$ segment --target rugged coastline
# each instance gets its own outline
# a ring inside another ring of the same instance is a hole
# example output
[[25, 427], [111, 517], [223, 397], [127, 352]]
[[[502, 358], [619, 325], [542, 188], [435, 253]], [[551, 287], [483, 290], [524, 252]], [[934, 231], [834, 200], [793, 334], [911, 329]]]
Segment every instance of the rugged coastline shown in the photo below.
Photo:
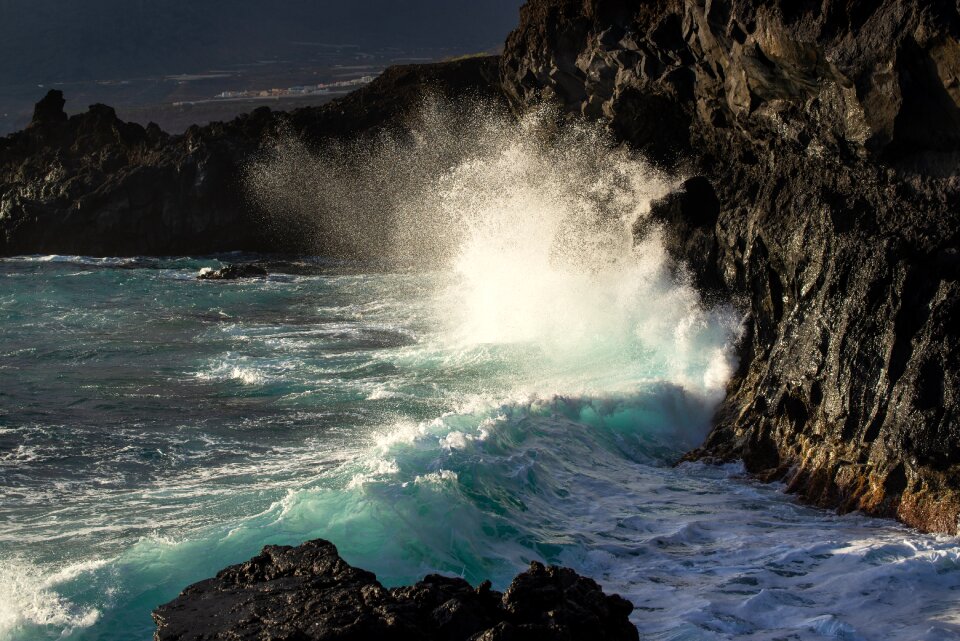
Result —
[[[608, 121], [615, 136], [668, 171], [688, 177], [681, 190], [653, 204], [650, 218], [660, 226], [668, 247], [707, 297], [737, 300], [748, 311], [739, 365], [710, 437], [688, 460], [742, 461], [759, 479], [784, 479], [791, 490], [815, 505], [894, 518], [923, 531], [958, 534], [960, 511], [960, 346], [954, 326], [960, 310], [960, 20], [955, 4], [912, 0], [796, 5], [779, 0], [765, 2], [664, 0], [639, 7], [617, 0], [530, 0], [502, 56], [392, 69], [371, 85], [329, 105], [283, 114], [265, 110], [175, 136], [123, 122], [102, 104], [68, 120], [59, 91], [40, 101], [30, 128], [0, 140], [0, 255], [43, 253], [114, 255], [200, 254], [223, 251], [298, 251], [297, 238], [268, 233], [238, 182], [244, 166], [268, 140], [288, 130], [311, 145], [403, 128], [404, 114], [422, 99], [424, 86], [445, 96], [475, 95], [507, 103], [517, 111], [549, 100], [573, 116]], [[535, 565], [504, 594], [433, 576], [414, 586], [386, 591], [370, 573], [347, 566], [330, 543], [312, 542], [298, 548], [266, 548], [261, 556], [188, 589], [174, 602], [157, 610], [158, 639], [216, 638], [228, 630], [238, 638], [361, 638], [374, 632], [437, 639], [582, 638], [580, 607], [590, 609], [591, 632], [610, 624], [606, 638], [637, 638], [627, 621], [630, 605], [569, 571]], [[309, 611], [320, 617], [310, 634], [290, 622]]]
[[61, 94], [52, 91], [38, 106], [30, 128], [0, 140], [0, 254], [152, 255], [300, 249], [297, 236], [267, 231], [239, 185], [243, 166], [269, 138], [288, 130], [310, 145], [374, 135], [385, 129], [403, 129], [404, 114], [420, 101], [426, 88], [442, 95], [507, 100], [518, 110], [547, 99], [580, 116], [607, 119], [616, 136], [671, 171], [696, 177], [688, 189], [653, 206], [671, 251], [688, 265], [697, 284], [710, 295], [741, 300], [749, 315], [740, 371], [717, 418], [717, 428], [694, 458], [743, 461], [762, 478], [786, 478], [792, 490], [815, 504], [897, 518], [922, 530], [955, 533], [960, 512], [960, 425], [957, 420], [958, 346], [951, 324], [960, 304], [957, 286], [960, 202], [959, 19], [955, 5], [889, 0], [874, 8], [831, 4], [821, 13], [780, 3], [663, 1], [637, 11], [620, 1], [535, 0], [527, 4], [502, 56], [391, 69], [370, 86], [326, 106], [284, 114], [264, 110], [174, 136], [120, 121], [102, 104], [67, 120]]
[[[375, 135], [385, 130], [404, 130], [404, 117], [423, 100], [425, 92], [447, 97], [470, 95], [493, 97], [499, 95], [496, 57], [465, 58], [447, 63], [391, 67], [370, 85], [326, 105], [284, 113], [262, 108], [229, 122], [191, 127], [184, 135], [170, 136], [157, 127], [119, 121], [113, 108], [93, 104], [88, 111], [68, 118], [64, 111], [65, 97], [55, 89], [37, 104], [31, 124], [24, 130], [0, 139], [0, 256], [23, 254], [52, 254], [112, 256], [208, 254], [227, 251], [296, 252], [304, 249], [297, 234], [271, 229], [242, 189], [244, 168], [266, 144], [285, 132], [312, 146]], [[325, 247], [310, 246], [309, 251], [324, 253]]]
[[717, 460], [743, 459], [749, 470], [767, 479], [786, 479], [790, 488], [815, 505], [893, 517], [922, 530], [957, 533], [960, 510], [960, 440], [957, 320], [960, 307], [958, 247], [960, 227], [960, 19], [954, 2], [825, 3], [660, 1], [635, 9], [627, 2], [534, 0], [523, 8], [521, 25], [510, 37], [501, 64], [503, 86], [516, 106], [555, 99], [571, 112], [609, 120], [618, 137], [665, 165], [697, 178], [691, 189], [654, 206], [653, 217], [663, 222], [670, 251], [688, 264], [702, 289], [745, 298], [749, 312], [740, 368], [707, 443], [690, 457]]

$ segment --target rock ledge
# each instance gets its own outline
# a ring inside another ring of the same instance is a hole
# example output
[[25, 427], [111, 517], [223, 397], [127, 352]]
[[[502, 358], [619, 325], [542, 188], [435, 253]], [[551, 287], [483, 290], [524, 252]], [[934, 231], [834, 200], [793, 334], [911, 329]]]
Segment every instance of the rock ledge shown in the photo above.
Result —
[[154, 611], [156, 641], [271, 640], [305, 641], [336, 640], [341, 641], [373, 639], [423, 641], [569, 641], [596, 637], [605, 641], [638, 640], [638, 632], [628, 619], [633, 604], [617, 595], [605, 595], [599, 585], [569, 569], [532, 562], [530, 568], [516, 577], [504, 594], [493, 590], [488, 581], [473, 589], [464, 579], [430, 575], [414, 585], [386, 590], [370, 572], [350, 566], [339, 555], [333, 543], [318, 539], [297, 547], [265, 546], [260, 554], [246, 562], [222, 570], [217, 576], [187, 587], [178, 598]]

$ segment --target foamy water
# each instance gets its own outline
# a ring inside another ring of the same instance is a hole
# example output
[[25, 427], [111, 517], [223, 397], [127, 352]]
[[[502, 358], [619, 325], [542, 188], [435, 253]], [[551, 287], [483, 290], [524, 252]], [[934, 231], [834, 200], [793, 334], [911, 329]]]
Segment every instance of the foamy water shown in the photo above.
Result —
[[337, 203], [349, 216], [324, 221], [317, 230], [337, 229], [353, 246], [368, 243], [353, 217], [381, 218], [383, 252], [407, 265], [426, 252], [416, 268], [308, 259], [271, 266], [272, 276], [235, 283], [197, 282], [199, 270], [250, 257], [160, 260], [29, 257], [0, 262], [0, 639], [150, 639], [150, 611], [193, 582], [253, 555], [264, 545], [327, 537], [353, 562], [395, 586], [436, 571], [503, 586], [531, 560], [566, 564], [631, 599], [644, 639], [960, 639], [960, 546], [956, 538], [919, 535], [888, 521], [836, 515], [799, 505], [778, 486], [752, 483], [737, 466], [672, 465], [702, 440], [735, 362], [740, 316], [731, 306], [705, 307], [653, 233], [635, 246], [629, 229], [673, 183], [587, 128], [551, 135], [543, 113], [515, 126], [497, 118], [472, 118], [475, 134], [451, 138], [449, 120], [428, 111], [416, 136], [317, 155], [286, 140], [251, 173], [251, 186], [288, 224]]

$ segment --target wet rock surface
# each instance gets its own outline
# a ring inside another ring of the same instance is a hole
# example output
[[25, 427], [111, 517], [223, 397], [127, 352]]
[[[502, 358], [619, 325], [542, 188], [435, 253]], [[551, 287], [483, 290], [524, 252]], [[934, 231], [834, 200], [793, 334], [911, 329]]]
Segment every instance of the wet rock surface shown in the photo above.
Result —
[[63, 93], [54, 89], [37, 104], [32, 123], [24, 130], [0, 139], [0, 255], [35, 254], [71, 254], [101, 256], [194, 255], [229, 251], [298, 252], [297, 236], [267, 233], [262, 210], [243, 193], [244, 166], [281, 133], [290, 133], [311, 146], [374, 135], [386, 129], [403, 131], [405, 114], [430, 92], [443, 96], [475, 95], [496, 98], [499, 94], [496, 57], [480, 57], [430, 65], [412, 65], [389, 68], [370, 85], [331, 103], [282, 114], [263, 107], [229, 122], [189, 128], [183, 135], [169, 136], [154, 125], [144, 126], [119, 120], [111, 107], [93, 104], [86, 112], [67, 118]]
[[248, 278], [264, 277], [268, 275], [268, 271], [263, 266], [255, 264], [233, 264], [216, 270], [202, 271], [197, 277], [198, 280], [234, 280]]
[[540, 641], [568, 641], [591, 638], [613, 641], [638, 639], [637, 629], [627, 619], [634, 606], [617, 595], [605, 595], [596, 583], [568, 569], [534, 563], [527, 571], [517, 576], [504, 593], [492, 590], [487, 582], [475, 589], [462, 579], [431, 575], [414, 585], [386, 590], [372, 573], [350, 566], [339, 556], [333, 543], [316, 539], [297, 547], [266, 546], [260, 555], [244, 563], [224, 569], [215, 577], [187, 587], [177, 599], [155, 610], [156, 641], [225, 640], [348, 640], [389, 639], [419, 641]]
[[692, 177], [681, 192], [653, 205], [651, 220], [661, 223], [669, 249], [687, 264], [704, 292], [736, 300], [747, 314], [740, 366], [707, 444], [689, 458], [720, 460], [742, 458], [751, 471], [765, 478], [785, 478], [791, 489], [815, 504], [897, 518], [920, 529], [956, 533], [960, 511], [960, 348], [957, 329], [960, 325], [960, 18], [956, 2], [899, 0], [838, 2], [660, 0], [646, 3], [611, 0], [530, 0], [500, 60], [504, 87], [516, 109], [547, 99], [561, 104], [569, 113], [607, 120], [615, 134], [662, 166]]

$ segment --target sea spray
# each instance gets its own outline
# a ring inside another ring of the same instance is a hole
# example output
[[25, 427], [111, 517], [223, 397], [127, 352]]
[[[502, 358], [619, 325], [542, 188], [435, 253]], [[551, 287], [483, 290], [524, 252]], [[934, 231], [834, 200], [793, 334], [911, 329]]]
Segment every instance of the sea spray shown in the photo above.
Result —
[[586, 391], [593, 376], [603, 380], [594, 391], [611, 392], [612, 377], [629, 386], [650, 376], [667, 378], [718, 399], [732, 370], [739, 318], [731, 307], [705, 308], [680, 267], [668, 258], [654, 225], [642, 239], [634, 236], [638, 221], [648, 214], [650, 202], [676, 187], [676, 183], [623, 146], [616, 146], [600, 124], [577, 121], [558, 126], [558, 113], [546, 106], [516, 119], [496, 104], [465, 101], [455, 104], [430, 98], [402, 134], [388, 131], [373, 139], [311, 150], [289, 133], [277, 140], [247, 171], [248, 192], [270, 213], [273, 225], [318, 242], [317, 247], [347, 247], [354, 252], [421, 268], [438, 267], [457, 278], [434, 296], [447, 339], [464, 345], [528, 343], [572, 374], [563, 384], [551, 377], [536, 391], [548, 394]]
[[0, 564], [0, 639], [26, 627], [38, 627], [59, 630], [67, 637], [75, 630], [87, 628], [95, 624], [100, 616], [100, 611], [92, 607], [77, 606], [57, 593], [57, 589], [63, 589], [79, 576], [95, 571], [107, 563], [97, 560], [68, 565], [56, 571], [44, 574], [41, 569], [21, 558], [7, 557]]
[[340, 248], [363, 257], [388, 258], [410, 265], [447, 267], [461, 252], [465, 236], [484, 226], [496, 227], [506, 241], [546, 243], [555, 260], [601, 264], [631, 243], [627, 227], [645, 212], [650, 200], [668, 191], [674, 183], [624, 147], [614, 146], [607, 132], [596, 123], [572, 122], [559, 127], [559, 114], [546, 106], [515, 119], [500, 104], [465, 100], [453, 104], [436, 98], [425, 100], [421, 108], [410, 115], [406, 128], [348, 142], [334, 141], [314, 149], [288, 129], [270, 141], [246, 169], [247, 195], [267, 212], [265, 222], [278, 233], [287, 233], [317, 244], [313, 249]]

